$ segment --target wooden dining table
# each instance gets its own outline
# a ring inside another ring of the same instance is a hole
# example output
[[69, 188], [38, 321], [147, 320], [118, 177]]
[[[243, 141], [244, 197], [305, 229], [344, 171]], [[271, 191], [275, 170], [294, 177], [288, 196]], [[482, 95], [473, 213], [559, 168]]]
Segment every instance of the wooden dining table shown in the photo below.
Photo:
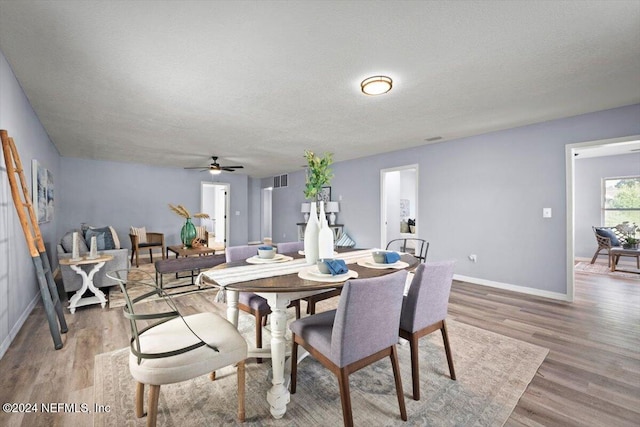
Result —
[[[248, 357], [267, 358], [272, 358], [272, 386], [267, 392], [267, 398], [272, 416], [277, 419], [282, 418], [286, 412], [286, 406], [290, 400], [290, 395], [285, 377], [285, 363], [287, 352], [286, 330], [287, 326], [287, 308], [291, 301], [319, 293], [328, 289], [341, 288], [346, 281], [338, 282], [325, 282], [300, 278], [297, 273], [293, 273], [229, 284], [224, 287], [226, 291], [227, 319], [237, 327], [238, 323], [238, 298], [239, 292], [252, 292], [266, 299], [272, 312], [270, 316], [271, 334], [270, 347], [249, 349]], [[391, 268], [381, 269], [371, 268], [354, 263], [350, 263], [346, 265], [350, 270], [358, 273], [358, 278], [366, 278], [377, 277], [399, 271]], [[401, 254], [401, 261], [407, 263], [406, 270], [413, 270], [421, 261], [409, 254]], [[245, 261], [236, 261], [218, 265], [211, 270], [227, 269], [250, 265]], [[203, 282], [213, 285], [218, 285], [215, 281], [208, 277], [205, 272], [202, 276]], [[302, 258], [298, 253], [286, 254], [295, 259]], [[346, 256], [349, 252], [344, 250]]]

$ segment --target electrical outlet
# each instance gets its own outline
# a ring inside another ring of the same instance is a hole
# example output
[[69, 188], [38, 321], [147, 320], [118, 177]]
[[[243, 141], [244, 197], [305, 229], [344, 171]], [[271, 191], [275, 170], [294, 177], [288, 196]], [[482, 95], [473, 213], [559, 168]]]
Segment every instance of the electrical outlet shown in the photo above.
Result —
[[470, 254], [468, 258], [470, 258], [468, 259], [475, 263], [477, 262], [477, 255], [475, 254]]
[[552, 208], [543, 208], [543, 218], [551, 218], [552, 216]]

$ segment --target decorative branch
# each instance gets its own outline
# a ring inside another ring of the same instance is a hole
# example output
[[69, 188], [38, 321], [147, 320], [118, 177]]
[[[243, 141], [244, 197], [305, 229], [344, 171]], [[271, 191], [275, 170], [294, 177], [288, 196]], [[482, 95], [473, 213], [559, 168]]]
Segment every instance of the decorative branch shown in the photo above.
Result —
[[[177, 205], [169, 204], [170, 209], [175, 213], [180, 216], [187, 219], [192, 217], [191, 215], [189, 211], [182, 205]], [[196, 213], [193, 217], [198, 218], [209, 218], [209, 215], [206, 213]]]

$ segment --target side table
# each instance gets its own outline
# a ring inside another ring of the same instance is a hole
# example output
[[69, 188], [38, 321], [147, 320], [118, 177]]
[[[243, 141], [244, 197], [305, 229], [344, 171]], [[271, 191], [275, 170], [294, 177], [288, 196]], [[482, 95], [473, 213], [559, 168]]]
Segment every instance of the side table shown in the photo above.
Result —
[[[69, 309], [73, 315], [77, 307], [100, 303], [103, 309], [106, 305], [107, 300], [103, 292], [96, 288], [93, 282], [94, 275], [104, 266], [106, 262], [112, 260], [114, 256], [108, 255], [102, 255], [92, 259], [83, 257], [77, 260], [67, 259], [60, 260], [59, 263], [63, 265], [67, 265], [78, 274], [82, 277], [82, 287], [70, 298]], [[81, 298], [88, 288], [95, 296], [89, 297]], [[91, 265], [95, 264], [88, 273], [80, 267], [83, 265]]]

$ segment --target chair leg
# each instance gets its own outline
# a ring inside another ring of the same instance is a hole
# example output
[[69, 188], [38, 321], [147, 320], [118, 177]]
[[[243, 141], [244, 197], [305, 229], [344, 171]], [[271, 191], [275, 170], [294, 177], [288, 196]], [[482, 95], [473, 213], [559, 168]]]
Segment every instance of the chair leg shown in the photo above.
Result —
[[150, 259], [152, 264], [153, 264], [153, 261], [152, 248], [149, 248]]
[[345, 427], [353, 427], [353, 422], [352, 409], [351, 405], [348, 373], [344, 367], [339, 370], [338, 378], [341, 400], [343, 415], [343, 421]]
[[147, 427], [155, 427], [157, 421], [158, 401], [159, 399], [160, 385], [149, 385], [148, 406]]
[[412, 333], [409, 339], [411, 358], [412, 385], [413, 389], [413, 399], [417, 401], [420, 400], [420, 384], [419, 365], [419, 361], [418, 338]]
[[245, 421], [245, 361], [243, 360], [237, 364], [237, 371], [238, 393], [238, 419], [241, 423]]
[[295, 341], [295, 333], [292, 336], [292, 341], [291, 364], [291, 377], [290, 390], [290, 394], [296, 394], [297, 378], [297, 351], [298, 345]]
[[407, 421], [407, 415], [404, 397], [400, 371], [398, 361], [397, 349], [394, 344], [391, 348], [391, 353], [390, 357], [394, 375], [395, 382], [398, 401], [400, 410], [401, 418], [403, 421]]
[[295, 306], [296, 319], [300, 319], [301, 318], [300, 301], [301, 300], [298, 300], [294, 302]]
[[591, 264], [594, 264], [601, 249], [600, 247], [595, 253], [591, 261]]
[[131, 258], [130, 263], [133, 264], [133, 261], [135, 253], [135, 247], [133, 247], [132, 250], [131, 254]]
[[144, 416], [144, 384], [139, 382], [136, 383], [135, 406], [135, 413], [137, 418], [140, 418]]
[[444, 319], [443, 321], [441, 330], [443, 338], [445, 350], [451, 379], [456, 381], [456, 378], [454, 366], [451, 349], [446, 326], [446, 322]]
[[[262, 348], [262, 327], [263, 317], [261, 317], [256, 311], [254, 314], [255, 319], [256, 335], [255, 334], [256, 340], [256, 348]], [[262, 358], [257, 358], [256, 361], [258, 363], [262, 363]], [[264, 319], [266, 319], [266, 316], [264, 316]]]
[[136, 263], [136, 267], [139, 267], [139, 250], [136, 250], [135, 253]]
[[308, 310], [309, 315], [314, 315], [316, 311], [316, 303], [314, 300], [310, 300], [309, 302], [307, 312]]

